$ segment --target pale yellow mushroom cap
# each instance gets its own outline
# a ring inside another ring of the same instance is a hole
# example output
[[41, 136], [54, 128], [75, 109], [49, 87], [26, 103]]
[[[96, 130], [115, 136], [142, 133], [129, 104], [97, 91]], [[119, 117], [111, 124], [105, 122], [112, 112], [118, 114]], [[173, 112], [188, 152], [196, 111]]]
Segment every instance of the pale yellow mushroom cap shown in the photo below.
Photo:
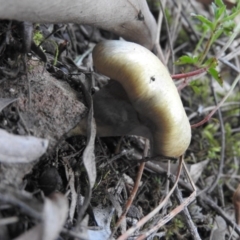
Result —
[[93, 59], [94, 65], [97, 71], [121, 83], [127, 94], [132, 104], [152, 133], [153, 137], [153, 154], [166, 156], [177, 157], [183, 154], [189, 146], [191, 138], [191, 128], [176, 87], [173, 82], [167, 69], [155, 55], [144, 47], [134, 43], [112, 40], [114, 41], [107, 41], [97, 44], [93, 51]]

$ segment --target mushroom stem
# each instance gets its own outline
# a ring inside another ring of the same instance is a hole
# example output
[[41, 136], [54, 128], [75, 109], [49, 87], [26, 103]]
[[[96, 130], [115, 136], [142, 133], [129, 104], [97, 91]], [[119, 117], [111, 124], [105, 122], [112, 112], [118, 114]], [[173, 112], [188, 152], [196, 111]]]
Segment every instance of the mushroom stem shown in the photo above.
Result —
[[[131, 108], [126, 112], [130, 113], [133, 109], [134, 116], [129, 117], [130, 121], [135, 122], [139, 121], [138, 124], [145, 127], [147, 135], [152, 135], [152, 155], [161, 155], [174, 157], [178, 157], [184, 153], [190, 144], [191, 136], [191, 129], [190, 124], [184, 109], [178, 92], [166, 68], [155, 55], [145, 48], [137, 44], [121, 41], [106, 41], [97, 44], [93, 51], [93, 59], [94, 65], [97, 71], [119, 82], [123, 88], [126, 96], [122, 98], [130, 104]], [[98, 128], [98, 122], [99, 110], [95, 108], [95, 116], [97, 124], [97, 134], [101, 135], [110, 136], [112, 130], [107, 133], [107, 124]], [[133, 126], [129, 124], [128, 132], [130, 133], [134, 130]], [[104, 119], [109, 120], [107, 116], [112, 116], [110, 111]], [[103, 105], [101, 114], [104, 114], [104, 107]], [[111, 91], [117, 93], [117, 89]], [[108, 103], [111, 105], [110, 97]], [[109, 92], [105, 88], [103, 91]], [[119, 130], [116, 127], [116, 132]]]

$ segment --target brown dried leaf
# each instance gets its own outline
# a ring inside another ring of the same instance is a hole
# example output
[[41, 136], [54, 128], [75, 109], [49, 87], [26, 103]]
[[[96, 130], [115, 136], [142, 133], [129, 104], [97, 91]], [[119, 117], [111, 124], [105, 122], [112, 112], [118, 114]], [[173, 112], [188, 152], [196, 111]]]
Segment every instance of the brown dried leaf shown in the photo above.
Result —
[[94, 148], [96, 133], [96, 125], [95, 120], [93, 117], [93, 106], [91, 101], [91, 107], [89, 111], [88, 120], [88, 128], [87, 145], [83, 153], [83, 159], [84, 165], [86, 169], [88, 175], [90, 186], [91, 189], [94, 186], [96, 178], [96, 170], [95, 159]]
[[92, 98], [88, 91], [86, 89], [84, 85], [82, 85], [83, 89], [85, 89], [84, 92], [87, 104], [89, 108], [89, 110], [87, 122], [87, 145], [83, 153], [83, 161], [88, 177], [89, 183], [88, 190], [84, 199], [83, 205], [81, 207], [78, 218], [78, 223], [80, 223], [84, 213], [89, 205], [92, 193], [92, 189], [95, 183], [96, 179], [96, 167], [94, 150], [95, 148], [96, 126], [95, 120], [93, 116], [93, 103]]
[[[192, 164], [187, 164], [188, 170], [189, 168], [190, 175], [194, 183], [196, 183], [201, 175], [207, 164], [208, 164], [209, 160], [208, 159], [203, 161], [202, 161], [198, 163]], [[172, 174], [176, 174], [178, 168], [178, 164], [172, 163], [171, 162], [170, 169], [170, 170]], [[168, 167], [168, 163], [154, 161], [154, 163], [158, 165], [163, 168], [163, 169], [167, 171]]]

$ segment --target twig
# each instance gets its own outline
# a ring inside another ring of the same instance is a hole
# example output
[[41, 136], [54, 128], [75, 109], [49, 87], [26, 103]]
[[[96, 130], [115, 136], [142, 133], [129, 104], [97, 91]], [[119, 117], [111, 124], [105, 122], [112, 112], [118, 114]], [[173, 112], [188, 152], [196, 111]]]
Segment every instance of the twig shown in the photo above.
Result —
[[[189, 205], [196, 197], [196, 189], [195, 185], [192, 180], [190, 174], [184, 161], [183, 159], [182, 163], [187, 177], [190, 183], [193, 190], [192, 194], [184, 201], [183, 200], [182, 204], [169, 213], [169, 214], [159, 221], [157, 225], [149, 231], [146, 233], [140, 236], [138, 239], [139, 240], [143, 239], [148, 236], [155, 232], [166, 223], [172, 219], [175, 216]], [[170, 178], [173, 183], [175, 181], [175, 177], [172, 175], [170, 175]], [[193, 232], [196, 232], [196, 229], [194, 225], [194, 231], [192, 227]], [[198, 236], [198, 233], [193, 236]], [[195, 239], [201, 239], [199, 238], [201, 237], [197, 238]]]
[[29, 77], [28, 73], [27, 64], [27, 57], [25, 53], [22, 59], [24, 65], [26, 77], [28, 90], [28, 106], [30, 110], [31, 108], [31, 104], [32, 106], [31, 102], [31, 98], [32, 100], [31, 95], [31, 86]]
[[[196, 191], [194, 191], [186, 200], [182, 202], [182, 204], [177, 207], [173, 210], [167, 215], [162, 218], [155, 227], [150, 230], [146, 233], [141, 235], [137, 240], [142, 240], [149, 236], [155, 232], [161, 227], [163, 226], [179, 213], [184, 210], [187, 206], [195, 200], [196, 196]], [[197, 238], [195, 239], [199, 239], [201, 238]]]
[[[156, 42], [157, 43], [161, 42], [160, 41], [161, 29], [163, 16], [163, 12], [161, 15], [161, 9], [159, 9], [159, 13], [158, 18], [157, 27]], [[163, 0], [161, 3], [164, 8], [166, 4], [166, 0]]]
[[16, 107], [17, 112], [21, 121], [24, 128], [28, 135], [30, 135], [30, 132], [24, 119], [22, 116], [22, 114], [20, 112], [18, 107]]
[[238, 24], [229, 38], [229, 40], [225, 44], [222, 49], [218, 52], [217, 57], [218, 58], [223, 54], [232, 43], [239, 33], [240, 31], [240, 23], [238, 23]]
[[[228, 224], [233, 228], [234, 228], [234, 230], [240, 237], [240, 227], [238, 227], [234, 221], [232, 221], [230, 217], [226, 215], [222, 208], [218, 207], [217, 204], [212, 201], [209, 196], [205, 195], [206, 194], [202, 194], [197, 196], [197, 199], [200, 205], [204, 208], [206, 208], [206, 204], [207, 205], [219, 215], [223, 217]], [[154, 171], [159, 173], [163, 173], [166, 171], [159, 166], [153, 163], [149, 162], [147, 164], [146, 162], [146, 167], [149, 168]], [[191, 191], [191, 188], [188, 183], [185, 182], [181, 179], [180, 178], [178, 182], [181, 187], [188, 191]], [[171, 179], [172, 177], [174, 182], [176, 178], [177, 177], [172, 174], [171, 175]]]
[[[116, 232], [124, 218], [126, 217], [126, 215], [130, 208], [138, 190], [141, 179], [145, 165], [144, 161], [143, 163], [140, 164], [138, 172], [137, 179], [136, 178], [135, 183], [133, 189], [129, 198], [126, 204], [125, 205], [125, 209], [124, 209], [122, 214], [113, 230], [110, 238], [112, 238], [115, 232]], [[146, 157], [148, 153], [149, 147], [149, 141], [150, 140], [146, 139], [145, 147], [144, 150], [143, 157]]]
[[[201, 239], [198, 233], [197, 229], [192, 220], [188, 210], [187, 207], [185, 207], [182, 212], [182, 214], [184, 218], [189, 231], [192, 237], [192, 239], [197, 240], [201, 240]], [[177, 186], [175, 190], [175, 195], [179, 204], [182, 204], [184, 202], [182, 196], [182, 195], [179, 189], [178, 188]]]
[[219, 62], [220, 61], [226, 65], [231, 68], [238, 73], [240, 73], [240, 69], [228, 61], [227, 62], [226, 58], [219, 58]]
[[[155, 172], [156, 173], [163, 174], [165, 173], [166, 175], [166, 170], [161, 167], [158, 165], [152, 162], [147, 162], [146, 165], [146, 170], [150, 170]], [[192, 191], [192, 186], [188, 183], [181, 179], [179, 179], [178, 182], [181, 187], [182, 187], [186, 190], [190, 192]], [[171, 176], [175, 182], [176, 180], [176, 176], [174, 174], [170, 174], [170, 178]]]
[[78, 197], [75, 188], [75, 178], [74, 173], [71, 167], [67, 158], [63, 157], [63, 164], [65, 169], [65, 173], [67, 178], [69, 189], [70, 187], [71, 197], [71, 201], [69, 211], [69, 216], [71, 223], [73, 222], [75, 210], [77, 205], [77, 201]]
[[[201, 111], [197, 111], [192, 113], [192, 114], [188, 116], [188, 119], [191, 120], [195, 117], [201, 115], [206, 112], [208, 112], [216, 108], [216, 106], [211, 106], [201, 109]], [[239, 105], [239, 102], [226, 102], [228, 103], [224, 103], [219, 107], [222, 108], [226, 107], [226, 109], [222, 109], [222, 111], [227, 111], [235, 109], [233, 108], [229, 108], [229, 106], [232, 106], [237, 105], [237, 109]], [[237, 132], [237, 127], [236, 130]]]
[[[156, 37], [155, 46], [157, 53], [157, 55], [161, 61], [162, 61], [165, 66], [166, 64], [166, 63], [164, 55], [160, 46], [160, 38], [161, 30], [162, 22], [162, 18], [163, 14], [162, 16], [160, 9], [159, 12], [157, 26], [157, 32]], [[166, 0], [163, 0], [162, 3], [163, 6], [165, 6], [166, 2]]]
[[173, 66], [172, 64], [173, 68], [172, 66], [172, 72], [175, 73], [175, 67], [174, 63], [175, 61], [173, 48], [172, 41], [171, 39], [169, 26], [167, 20], [161, 0], [159, 0], [160, 7], [162, 12], [165, 23], [166, 24], [167, 36], [170, 49], [172, 60]]
[[126, 239], [138, 229], [141, 227], [154, 216], [159, 212], [162, 207], [166, 204], [173, 192], [176, 187], [179, 180], [182, 167], [183, 160], [183, 156], [181, 156], [180, 159], [179, 165], [177, 173], [177, 176], [174, 185], [168, 194], [165, 198], [154, 210], [144, 217], [134, 226], [129, 229], [123, 234], [117, 239], [119, 240], [124, 240]]
[[171, 33], [173, 40], [174, 38], [174, 42], [176, 40], [177, 36], [176, 31], [177, 33], [177, 28], [181, 28], [180, 16], [181, 16], [182, 9], [182, 5], [183, 5], [182, 1], [180, 1], [174, 5], [178, 5], [177, 6], [174, 10], [176, 10], [176, 14], [174, 18], [174, 23], [172, 25], [172, 35]]
[[232, 46], [231, 50], [233, 50], [226, 55], [224, 57], [225, 60], [229, 61], [234, 58], [238, 56], [239, 54], [240, 56], [240, 46], [236, 47], [236, 48]]
[[[227, 222], [229, 226], [230, 225], [233, 228], [236, 233], [240, 236], [240, 229], [235, 222], [231, 220], [229, 216], [226, 214], [225, 213], [223, 209], [221, 208], [206, 195], [201, 195], [203, 196], [197, 197], [201, 199], [200, 200], [199, 203], [203, 206], [201, 207], [206, 207], [205, 204], [206, 204], [211, 208]], [[202, 201], [204, 205], [202, 205], [201, 201]]]
[[161, 220], [158, 224], [154, 229], [150, 229], [153, 230], [146, 235], [147, 234], [145, 234], [139, 237], [137, 240], [141, 240], [146, 238], [148, 236], [154, 232], [156, 232], [159, 228], [163, 226], [168, 222], [175, 216], [179, 213], [184, 210], [184, 208], [194, 201], [196, 197], [196, 194], [193, 192], [184, 202], [172, 211], [162, 219]]
[[207, 116], [201, 121], [195, 124], [191, 125], [192, 128], [195, 128], [200, 126], [204, 124], [204, 123], [209, 121], [214, 114], [221, 106], [227, 99], [232, 92], [238, 82], [239, 82], [240, 78], [240, 73], [235, 79], [229, 91], [225, 96], [219, 103], [214, 110], [212, 110], [210, 114]]
[[[192, 194], [184, 201], [182, 202], [180, 206], [177, 207], [173, 210], [167, 215], [160, 220], [157, 225], [144, 234], [143, 234], [136, 240], [142, 240], [149, 236], [155, 232], [161, 227], [169, 221], [175, 216], [187, 207], [191, 202], [195, 200], [196, 196], [196, 189], [195, 185], [192, 180], [190, 174], [184, 161], [183, 159], [182, 163], [187, 177], [190, 182], [191, 185], [193, 190]], [[195, 237], [193, 238], [198, 240], [201, 239], [197, 232], [196, 228], [193, 223], [191, 223], [190, 231], [193, 235]], [[170, 178], [173, 183], [175, 179], [172, 174], [170, 177]]]
[[[218, 172], [217, 176], [210, 188], [208, 189], [208, 193], [211, 193], [216, 186], [217, 185], [222, 173], [224, 164], [225, 154], [225, 130], [222, 116], [221, 109], [219, 108], [217, 109], [218, 113], [218, 117], [220, 122], [221, 140], [221, 157], [219, 165]], [[213, 87], [213, 81], [211, 78], [211, 88], [213, 95], [215, 104], [217, 105], [217, 100], [216, 93]]]
[[233, 195], [233, 197], [232, 201], [234, 206], [235, 214], [235, 220], [238, 226], [240, 226], [240, 184], [238, 184], [238, 186]]
[[[181, 11], [181, 14], [183, 18], [187, 23], [189, 27], [189, 28], [195, 37], [197, 42], [199, 41], [199, 38], [194, 28], [194, 25], [193, 27], [185, 13], [185, 11]], [[173, 1], [175, 5], [176, 6], [177, 6], [177, 2], [178, 1], [174, 0]], [[189, 8], [185, 6], [183, 8], [187, 9]], [[191, 5], [191, 0], [190, 3]]]
[[[167, 169], [167, 177], [165, 189], [165, 194], [167, 195], [169, 191], [170, 187], [170, 182], [169, 178], [171, 171], [171, 164], [170, 160], [168, 160]], [[167, 209], [167, 205], [163, 208], [162, 213], [164, 216], [167, 212], [166, 213]]]
[[179, 82], [180, 84], [177, 86], [178, 91], [180, 91], [184, 88], [189, 85], [189, 83], [204, 76], [207, 72], [205, 72], [201, 73], [201, 74], [190, 77], [189, 77], [186, 79], [181, 80], [181, 82], [181, 84], [179, 80], [178, 84]]
[[193, 76], [195, 76], [201, 74], [205, 72], [207, 72], [208, 68], [200, 68], [202, 69], [198, 69], [187, 73], [177, 74], [175, 74], [171, 75], [172, 79], [178, 79], [187, 78]]

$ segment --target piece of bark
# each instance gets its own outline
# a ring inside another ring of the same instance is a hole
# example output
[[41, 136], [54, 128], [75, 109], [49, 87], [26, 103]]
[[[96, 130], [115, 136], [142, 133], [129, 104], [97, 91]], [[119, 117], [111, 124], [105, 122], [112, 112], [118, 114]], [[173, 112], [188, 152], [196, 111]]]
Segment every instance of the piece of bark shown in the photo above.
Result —
[[14, 103], [15, 107], [19, 109], [21, 120], [18, 129], [21, 135], [27, 135], [27, 133], [20, 129], [21, 125], [25, 124], [25, 127], [32, 136], [48, 139], [49, 141], [48, 154], [54, 150], [54, 146], [58, 143], [59, 139], [77, 124], [80, 120], [86, 109], [84, 105], [80, 101], [76, 93], [72, 90], [68, 84], [53, 77], [46, 71], [43, 72], [43, 66], [37, 62], [31, 61], [30, 64], [32, 69], [28, 75], [30, 83], [31, 101], [30, 107], [29, 108], [28, 93], [28, 89], [25, 76], [17, 79], [17, 83], [12, 81], [6, 81], [4, 84], [0, 85], [0, 96], [11, 98], [16, 96], [19, 100]]

